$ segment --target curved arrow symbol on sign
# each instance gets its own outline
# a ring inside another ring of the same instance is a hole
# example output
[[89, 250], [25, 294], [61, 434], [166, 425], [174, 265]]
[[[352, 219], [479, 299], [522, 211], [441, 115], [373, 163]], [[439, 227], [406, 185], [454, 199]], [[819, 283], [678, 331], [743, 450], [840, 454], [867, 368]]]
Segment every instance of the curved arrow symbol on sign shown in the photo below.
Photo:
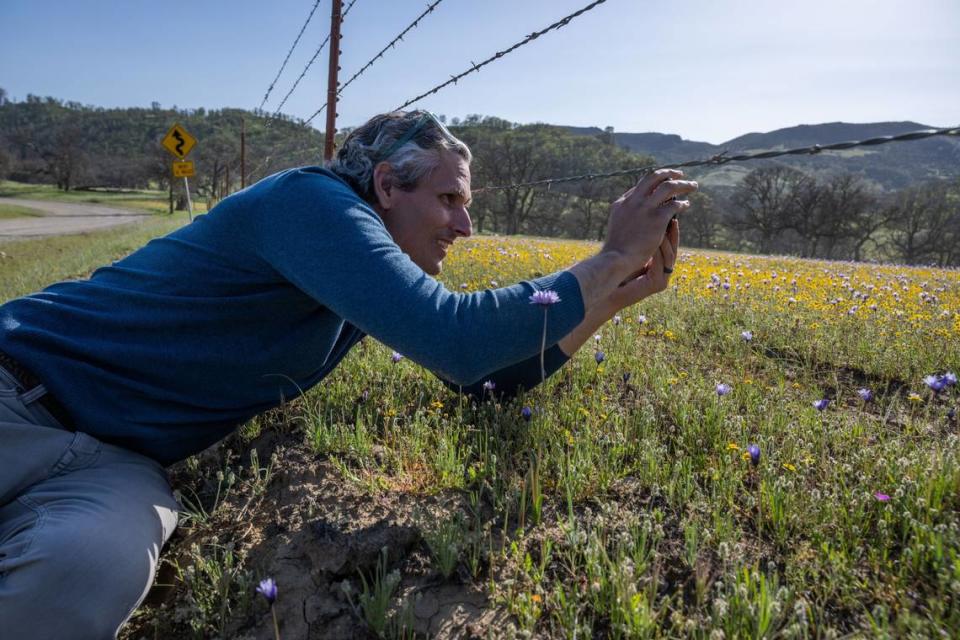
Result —
[[176, 146], [176, 151], [180, 156], [184, 155], [182, 147], [186, 142], [182, 134], [179, 130], [174, 130], [172, 135], [178, 142]]

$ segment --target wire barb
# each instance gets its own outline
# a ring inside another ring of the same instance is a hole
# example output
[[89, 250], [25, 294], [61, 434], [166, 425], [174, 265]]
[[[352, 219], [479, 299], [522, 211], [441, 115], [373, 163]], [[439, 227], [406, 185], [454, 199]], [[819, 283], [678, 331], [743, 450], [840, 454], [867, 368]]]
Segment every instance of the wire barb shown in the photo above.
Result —
[[302, 26], [293, 44], [290, 48], [278, 72], [273, 80], [270, 84], [258, 108], [263, 109], [276, 83], [286, 66], [291, 56], [293, 51], [299, 42], [306, 28], [310, 22], [315, 12], [319, 5], [320, 0], [316, 0], [306, 20]]
[[[382, 49], [348, 80], [338, 89], [337, 96], [339, 97], [342, 91], [348, 86], [371, 66], [390, 48], [395, 48], [395, 44], [403, 39], [404, 35], [414, 28], [418, 26], [419, 21], [434, 10], [443, 0], [435, 0], [409, 25], [404, 30]], [[327, 102], [323, 105], [306, 120], [304, 124], [309, 124], [314, 118], [322, 113], [327, 108]]]
[[526, 44], [551, 30], [558, 29], [566, 25], [573, 19], [607, 1], [605, 0], [596, 0], [590, 4], [541, 30], [528, 35], [525, 39], [502, 51], [496, 53], [479, 64], [472, 64], [471, 68], [455, 76], [449, 80], [418, 96], [408, 100], [395, 109], [399, 111], [451, 84], [455, 84], [459, 79], [471, 73], [478, 71], [484, 66]]
[[[303, 70], [283, 99], [277, 107], [272, 116], [274, 118], [278, 116], [282, 107], [304, 77], [330, 39], [330, 33], [327, 36], [317, 49], [311, 58], [307, 63]], [[357, 0], [351, 0], [341, 16], [341, 22], [344, 20], [352, 7]]]
[[710, 165], [718, 165], [734, 162], [773, 158], [787, 155], [818, 154], [828, 150], [841, 150], [861, 146], [873, 146], [894, 142], [918, 140], [936, 136], [960, 136], [960, 127], [953, 128], [922, 130], [894, 136], [883, 136], [860, 141], [844, 142], [825, 145], [815, 144], [811, 146], [781, 151], [770, 151], [732, 156], [727, 156], [728, 149], [705, 160], [695, 160], [682, 163], [630, 168], [606, 173], [594, 174], [586, 174], [556, 178], [551, 178], [507, 185], [489, 186], [473, 189], [472, 193], [522, 188], [582, 181], [636, 174], [642, 175], [659, 169], [692, 167]]

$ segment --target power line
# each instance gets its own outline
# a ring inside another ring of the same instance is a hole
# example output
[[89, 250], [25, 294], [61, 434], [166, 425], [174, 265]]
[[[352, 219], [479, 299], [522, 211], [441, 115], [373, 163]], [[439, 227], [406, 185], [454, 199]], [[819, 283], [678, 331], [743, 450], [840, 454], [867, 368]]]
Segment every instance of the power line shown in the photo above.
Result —
[[816, 145], [781, 151], [770, 151], [730, 156], [724, 151], [707, 159], [674, 164], [644, 166], [604, 173], [586, 174], [557, 178], [551, 178], [515, 184], [483, 187], [472, 190], [472, 193], [539, 186], [549, 186], [560, 183], [574, 182], [629, 175], [638, 175], [651, 172], [657, 169], [690, 167], [712, 165], [717, 166], [731, 162], [773, 158], [788, 155], [814, 155], [823, 151], [847, 149], [862, 146], [874, 146], [893, 142], [919, 140], [935, 136], [960, 136], [960, 127], [952, 128], [924, 130], [893, 136], [876, 137], [861, 141], [843, 142], [826, 145]]
[[498, 59], [544, 34], [552, 30], [562, 28], [575, 18], [605, 2], [607, 0], [595, 0], [594, 2], [539, 31], [531, 34], [524, 39], [505, 50], [496, 53], [479, 64], [473, 63], [471, 68], [451, 78], [445, 82], [422, 94], [405, 102], [395, 110], [401, 110], [427, 96], [437, 92], [441, 89], [456, 82], [463, 77], [480, 69], [494, 60]]
[[[337, 93], [338, 97], [342, 92], [349, 85], [367, 69], [374, 64], [376, 60], [382, 57], [384, 53], [402, 39], [404, 35], [417, 26], [420, 20], [433, 11], [436, 6], [440, 4], [443, 0], [436, 0], [407, 27], [347, 81], [338, 89]], [[325, 103], [304, 122], [308, 125], [314, 118], [326, 109], [328, 103]]]
[[[302, 71], [300, 75], [294, 83], [274, 112], [272, 117], [276, 117], [287, 100], [296, 88], [323, 49], [329, 41], [330, 36], [329, 33], [317, 49]], [[354, 4], [358, 0], [351, 0], [341, 16], [341, 21], [345, 18]]]
[[296, 38], [286, 56], [276, 76], [270, 84], [265, 94], [259, 107], [262, 110], [268, 99], [270, 94], [288, 62], [294, 50], [301, 38], [313, 15], [318, 7], [320, 0], [316, 0], [306, 20], [302, 26]]

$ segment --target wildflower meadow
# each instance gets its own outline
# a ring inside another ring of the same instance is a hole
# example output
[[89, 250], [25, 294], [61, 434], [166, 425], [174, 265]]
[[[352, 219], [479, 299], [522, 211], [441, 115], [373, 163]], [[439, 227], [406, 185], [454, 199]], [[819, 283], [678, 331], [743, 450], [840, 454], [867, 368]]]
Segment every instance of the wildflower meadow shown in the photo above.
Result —
[[[192, 459], [179, 471], [180, 487], [198, 487], [168, 560], [193, 576], [174, 587], [181, 625], [189, 624], [199, 638], [228, 630], [240, 637], [333, 637], [346, 627], [380, 637], [721, 638], [948, 637], [960, 630], [960, 444], [957, 409], [960, 404], [960, 273], [955, 271], [683, 251], [668, 290], [621, 312], [543, 385], [505, 402], [490, 384], [478, 403], [452, 392], [430, 373], [395, 351], [371, 341], [356, 349], [328, 379], [287, 406], [245, 427], [231, 450], [269, 439], [275, 451], [270, 466], [231, 452], [220, 458], [215, 500], [199, 481], [205, 463]], [[452, 291], [479, 291], [559, 270], [596, 250], [593, 243], [483, 237], [460, 242], [447, 259], [441, 278]], [[298, 474], [283, 470], [291, 450], [327, 471]], [[147, 607], [140, 617], [141, 631], [160, 628], [161, 609]], [[300, 565], [288, 566], [301, 531], [312, 530]], [[201, 587], [197, 572], [213, 559], [221, 569]], [[224, 548], [237, 569], [224, 579]], [[549, 314], [550, 296], [530, 300]], [[347, 559], [329, 569], [332, 548]]]

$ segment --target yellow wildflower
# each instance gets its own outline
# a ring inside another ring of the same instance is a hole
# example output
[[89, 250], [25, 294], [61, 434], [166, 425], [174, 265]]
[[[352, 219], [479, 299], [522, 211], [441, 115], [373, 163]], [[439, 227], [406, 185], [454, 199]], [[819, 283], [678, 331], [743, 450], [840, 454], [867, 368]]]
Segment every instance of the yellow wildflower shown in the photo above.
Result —
[[923, 402], [923, 400], [919, 394], [915, 393], [910, 393], [907, 399], [912, 402], [919, 403]]
[[732, 442], [728, 443], [727, 448], [729, 450], [739, 450], [740, 448], [736, 443]]
[[796, 472], [796, 468], [793, 464], [789, 463], [785, 463], [781, 466], [785, 469], [792, 472]]

